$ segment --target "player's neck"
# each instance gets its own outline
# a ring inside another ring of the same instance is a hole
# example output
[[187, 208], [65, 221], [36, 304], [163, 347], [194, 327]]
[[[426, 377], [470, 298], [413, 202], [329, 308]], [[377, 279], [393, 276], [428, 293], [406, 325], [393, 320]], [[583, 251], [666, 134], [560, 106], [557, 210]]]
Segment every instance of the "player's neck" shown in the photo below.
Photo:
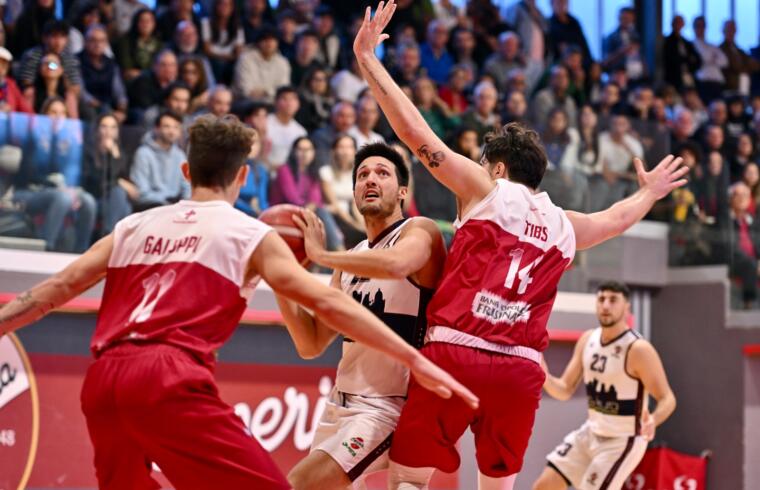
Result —
[[218, 201], [225, 201], [232, 205], [235, 203], [236, 199], [232, 194], [233, 194], [231, 189], [224, 190], [219, 188], [199, 187], [193, 187], [190, 200], [199, 202]]
[[603, 327], [601, 334], [601, 343], [607, 343], [613, 340], [622, 334], [629, 328], [625, 321], [621, 321], [610, 327]]
[[385, 230], [393, 224], [402, 219], [403, 219], [403, 215], [402, 210], [398, 209], [390, 215], [383, 217], [369, 216], [365, 216], [365, 221], [367, 232], [367, 237], [370, 242], [372, 242]]

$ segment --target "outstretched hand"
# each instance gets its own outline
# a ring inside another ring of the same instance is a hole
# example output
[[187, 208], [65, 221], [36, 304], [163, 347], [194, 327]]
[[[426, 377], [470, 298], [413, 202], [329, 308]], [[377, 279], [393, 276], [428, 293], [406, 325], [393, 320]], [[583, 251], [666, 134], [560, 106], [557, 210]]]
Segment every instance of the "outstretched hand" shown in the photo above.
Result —
[[374, 17], [371, 14], [371, 7], [367, 7], [365, 11], [365, 15], [361, 26], [356, 36], [354, 43], [354, 52], [357, 56], [361, 54], [373, 53], [376, 47], [391, 36], [387, 34], [383, 33], [396, 9], [396, 5], [395, 0], [390, 0], [386, 3], [382, 0], [376, 9]]
[[672, 155], [668, 155], [660, 161], [658, 165], [648, 172], [645, 170], [643, 162], [638, 158], [634, 158], [634, 164], [640, 188], [651, 192], [655, 199], [660, 199], [666, 196], [673, 190], [685, 185], [688, 181], [685, 176], [689, 171], [688, 167], [682, 165], [683, 159]]
[[453, 394], [461, 398], [468, 406], [474, 410], [478, 408], [479, 404], [479, 400], [472, 392], [446, 372], [422, 355], [419, 355], [412, 364], [410, 369], [417, 382], [425, 388], [435, 393], [439, 396], [446, 399], [450, 398]]
[[307, 257], [314, 263], [320, 264], [320, 254], [325, 252], [326, 235], [323, 222], [313, 211], [307, 209], [303, 209], [300, 216], [295, 213], [292, 218], [294, 222], [303, 233], [304, 241], [304, 246]]

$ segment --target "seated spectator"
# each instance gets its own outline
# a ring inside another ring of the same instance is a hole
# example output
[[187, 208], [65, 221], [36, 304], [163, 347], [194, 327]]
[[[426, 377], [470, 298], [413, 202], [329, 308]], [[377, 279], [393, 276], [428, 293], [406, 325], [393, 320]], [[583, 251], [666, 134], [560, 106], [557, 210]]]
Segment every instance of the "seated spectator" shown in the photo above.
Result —
[[207, 104], [209, 93], [209, 85], [205, 75], [204, 65], [200, 58], [196, 57], [188, 57], [179, 63], [179, 78], [190, 90], [190, 102], [188, 112], [195, 113]]
[[251, 216], [258, 217], [263, 211], [269, 207], [268, 197], [269, 177], [269, 173], [267, 167], [262, 161], [258, 160], [261, 148], [261, 140], [257, 132], [255, 137], [246, 163], [249, 168], [248, 176], [245, 185], [240, 189], [240, 193], [235, 205], [236, 208]]
[[686, 89], [682, 94], [682, 106], [692, 112], [692, 114], [695, 127], [701, 126], [707, 122], [709, 118], [706, 107], [700, 97], [699, 92], [695, 89]]
[[344, 134], [337, 137], [332, 146], [332, 152], [330, 163], [321, 167], [319, 173], [325, 210], [331, 214], [340, 228], [345, 238], [345, 246], [351, 248], [366, 237], [366, 228], [362, 217], [355, 204], [353, 178], [354, 159], [357, 150], [355, 142], [352, 137]]
[[[190, 123], [191, 115], [189, 111], [190, 99], [190, 90], [183, 82], [174, 82], [163, 91], [163, 99], [160, 105], [155, 105], [150, 107], [145, 111], [142, 125], [147, 132], [155, 127], [158, 116], [164, 111], [168, 110], [181, 117], [183, 129], [186, 129]], [[180, 141], [184, 142], [184, 133]]]
[[676, 110], [674, 117], [671, 123], [670, 140], [671, 138], [671, 148], [677, 148], [686, 142], [695, 141], [694, 135], [696, 128], [696, 126], [692, 112], [686, 108], [682, 107]]
[[331, 111], [330, 123], [311, 134], [311, 139], [316, 149], [315, 163], [318, 169], [329, 163], [333, 143], [339, 135], [346, 134], [356, 121], [356, 113], [353, 105], [347, 102], [343, 101], [334, 105]]
[[630, 124], [627, 118], [621, 114], [617, 114], [612, 117], [609, 131], [602, 132], [599, 137], [599, 157], [600, 173], [594, 176], [590, 183], [590, 210], [593, 212], [605, 209], [626, 196], [629, 192], [635, 179], [632, 169], [633, 158], [643, 158], [644, 151], [640, 142], [630, 134]]
[[274, 11], [268, 0], [248, 0], [244, 3], [242, 24], [246, 43], [254, 43], [256, 34], [264, 25], [275, 26], [275, 20]]
[[501, 118], [502, 123], [505, 124], [512, 122], [517, 122], [527, 126], [528, 122], [527, 112], [528, 108], [525, 93], [519, 90], [513, 90], [508, 92], [505, 98], [504, 111]]
[[106, 55], [106, 48], [108, 44], [107, 32], [104, 26], [98, 24], [90, 27], [86, 34], [86, 48], [78, 55], [82, 72], [82, 79], [83, 83], [82, 98], [83, 105], [89, 108], [92, 113], [112, 112], [115, 117], [122, 123], [126, 118], [127, 107], [128, 101], [126, 91], [119, 68], [114, 60]]
[[669, 236], [669, 260], [671, 264], [680, 266], [687, 265], [697, 265], [710, 263], [713, 251], [703, 228], [703, 219], [696, 198], [696, 182], [702, 178], [703, 174], [701, 166], [697, 163], [701, 161], [701, 151], [698, 145], [689, 141], [677, 149], [677, 153], [683, 160], [683, 165], [689, 169], [689, 182], [684, 186], [673, 191], [670, 196], [672, 208], [668, 220], [670, 225]]
[[549, 112], [556, 107], [560, 107], [564, 109], [568, 117], [571, 122], [570, 126], [575, 126], [577, 119], [577, 107], [575, 101], [568, 93], [569, 83], [569, 78], [567, 69], [564, 66], [558, 65], [551, 69], [550, 83], [548, 87], [536, 93], [531, 106], [534, 124], [540, 128], [546, 125]]
[[144, 119], [144, 113], [149, 107], [161, 104], [166, 89], [178, 79], [178, 63], [176, 55], [170, 49], [163, 49], [155, 55], [151, 69], [145, 71], [128, 85], [129, 111], [129, 121], [138, 122]]
[[167, 47], [173, 51], [178, 58], [180, 63], [186, 59], [191, 58], [197, 59], [203, 64], [205, 77], [209, 86], [215, 85], [216, 81], [212, 67], [207, 57], [205, 56], [198, 29], [194, 23], [189, 21], [181, 21], [176, 27], [174, 37]]
[[478, 41], [474, 32], [471, 28], [455, 28], [451, 36], [453, 48], [452, 52], [457, 66], [463, 68], [466, 72], [468, 85], [472, 83], [480, 71], [480, 67], [484, 59], [482, 55], [485, 50], [479, 48]]
[[478, 84], [475, 88], [473, 93], [474, 101], [473, 107], [465, 112], [461, 118], [462, 124], [475, 129], [478, 134], [478, 140], [481, 144], [485, 135], [492, 131], [496, 131], [501, 125], [501, 119], [499, 114], [495, 111], [498, 100], [498, 94], [496, 88], [489, 82], [484, 81]]
[[[120, 37], [128, 33], [131, 27], [135, 16], [142, 10], [148, 8], [146, 4], [138, 0], [114, 0], [113, 5], [113, 12], [112, 23], [115, 30], [115, 35]], [[150, 61], [150, 58], [148, 58], [148, 65]]]
[[596, 62], [592, 62], [587, 72], [584, 87], [585, 100], [593, 104], [598, 103], [601, 98], [602, 88], [602, 72], [601, 65]]
[[299, 89], [300, 105], [299, 111], [296, 115], [296, 119], [308, 132], [312, 132], [322, 127], [329, 121], [331, 109], [335, 102], [334, 98], [330, 92], [327, 73], [324, 69], [318, 67], [306, 74]]
[[[101, 15], [99, 6], [94, 3], [85, 3], [75, 15], [69, 30], [69, 39], [66, 50], [69, 54], [76, 55], [85, 50], [85, 35], [91, 26], [103, 24], [103, 20]], [[105, 49], [106, 54], [110, 59], [115, 56], [107, 39]]]
[[541, 139], [545, 148], [548, 162], [547, 169], [541, 184], [541, 189], [548, 192], [553, 202], [564, 209], [583, 211], [587, 210], [588, 186], [588, 179], [579, 160], [579, 150], [580, 138], [578, 132], [575, 128], [570, 127], [567, 115], [562, 108], [558, 107], [550, 112], [547, 126], [541, 133]]
[[301, 136], [294, 141], [286, 164], [280, 166], [276, 172], [276, 178], [270, 189], [270, 201], [272, 205], [286, 203], [307, 208], [317, 213], [324, 223], [328, 250], [338, 250], [343, 248], [343, 237], [333, 217], [323, 206], [321, 188], [315, 164], [315, 148], [309, 137]]
[[[290, 60], [295, 57], [295, 48], [297, 35], [300, 30], [304, 30], [298, 24], [296, 15], [294, 11], [289, 9], [284, 9], [277, 15], [276, 24], [276, 30], [279, 34], [278, 38], [279, 42], [279, 48], [280, 52], [286, 59]], [[247, 38], [247, 43], [255, 43], [255, 36], [252, 38]], [[262, 29], [267, 28], [264, 25]]]
[[454, 59], [448, 51], [447, 46], [449, 39], [449, 29], [442, 23], [433, 19], [427, 26], [426, 42], [421, 45], [420, 50], [420, 64], [430, 78], [437, 84], [442, 84], [446, 83], [450, 71], [454, 64]]
[[742, 176], [740, 181], [748, 186], [750, 190], [751, 200], [748, 211], [752, 216], [757, 216], [757, 206], [760, 199], [760, 169], [757, 163], [751, 162], [744, 167]]
[[285, 163], [293, 147], [293, 143], [300, 137], [307, 135], [306, 129], [294, 119], [298, 111], [300, 103], [296, 90], [290, 86], [279, 87], [275, 96], [274, 113], [268, 115], [266, 120], [267, 130], [266, 134], [272, 145], [268, 155], [268, 162], [271, 169], [276, 169]]
[[318, 40], [318, 44], [317, 61], [323, 65], [328, 71], [333, 73], [337, 71], [342, 58], [341, 40], [335, 28], [335, 20], [331, 9], [326, 5], [321, 5], [315, 10], [313, 18], [313, 28]]
[[549, 41], [546, 36], [548, 32], [548, 22], [536, 5], [535, 0], [522, 0], [504, 7], [502, 19], [512, 27], [521, 40], [521, 50], [522, 56], [526, 63], [526, 75], [528, 86], [532, 89], [545, 68], [545, 51]]
[[34, 112], [32, 106], [23, 95], [15, 81], [9, 74], [10, 65], [13, 60], [12, 54], [5, 47], [0, 47], [0, 111], [7, 112], [19, 112], [30, 113]]
[[371, 94], [367, 93], [357, 101], [355, 108], [356, 112], [356, 124], [347, 130], [347, 134], [353, 138], [358, 149], [367, 144], [386, 141], [381, 135], [374, 130], [380, 118], [380, 110], [377, 103]]
[[465, 92], [468, 85], [468, 76], [467, 69], [456, 64], [451, 70], [449, 74], [448, 83], [440, 86], [438, 95], [447, 105], [454, 114], [460, 115], [466, 111], [469, 106]]
[[112, 232], [117, 222], [130, 214], [132, 209], [130, 201], [136, 201], [139, 197], [139, 192], [137, 188], [129, 179], [128, 161], [121, 146], [119, 138], [119, 123], [116, 117], [111, 114], [105, 113], [100, 115], [93, 126], [93, 131], [85, 148], [83, 166], [82, 187], [97, 200], [99, 214], [98, 227], [99, 235], [104, 236]]
[[735, 141], [742, 134], [749, 131], [751, 119], [746, 111], [744, 97], [737, 95], [733, 95], [727, 99], [726, 103], [727, 109], [727, 115], [725, 125], [726, 136]]
[[435, 85], [433, 81], [426, 77], [421, 77], [414, 83], [413, 90], [413, 102], [435, 134], [441, 139], [445, 139], [450, 131], [454, 130], [460, 123], [460, 118], [453, 114], [445, 103], [438, 97]]
[[[65, 51], [68, 40], [68, 24], [62, 21], [53, 20], [46, 23], [43, 31], [42, 44], [26, 51], [22, 57], [18, 80], [28, 101], [44, 100], [53, 93], [49, 90], [39, 96], [35, 95], [35, 90], [40, 86], [35, 84], [39, 79], [41, 61], [45, 56], [52, 55], [56, 58], [56, 65], [61, 68], [61, 75], [66, 79], [60, 86], [69, 117], [76, 119], [79, 117], [79, 109], [78, 105], [81, 88], [81, 73], [78, 59]], [[39, 105], [35, 106], [39, 109]]]
[[621, 94], [620, 88], [615, 82], [608, 82], [603, 86], [598, 102], [592, 107], [602, 123], [602, 126], [606, 126], [608, 120], [612, 115], [614, 111], [623, 111], [623, 101]]
[[241, 96], [271, 102], [278, 88], [289, 84], [291, 72], [290, 65], [286, 58], [279, 53], [277, 35], [275, 31], [264, 27], [259, 34], [255, 48], [244, 50], [238, 59], [235, 69], [234, 84], [235, 91]]
[[163, 43], [156, 29], [156, 18], [154, 12], [146, 8], [138, 11], [134, 15], [129, 31], [118, 39], [116, 47], [116, 59], [123, 73], [125, 80], [129, 81], [139, 76], [143, 70], [148, 70], [154, 57], [162, 47]]
[[180, 166], [188, 158], [178, 145], [182, 135], [182, 117], [170, 111], [164, 111], [158, 117], [153, 131], [146, 133], [142, 144], [136, 151], [132, 168], [130, 174], [131, 180], [139, 190], [139, 197], [134, 207], [138, 211], [176, 202], [190, 197], [190, 188], [189, 184], [182, 174]]
[[577, 157], [580, 171], [585, 175], [587, 180], [599, 172], [600, 166], [599, 136], [600, 132], [597, 116], [593, 109], [590, 105], [586, 104], [580, 108], [578, 119], [578, 148]]
[[66, 82], [64, 78], [64, 72], [60, 57], [54, 53], [47, 53], [40, 61], [37, 75], [35, 78], [32, 92], [34, 96], [33, 105], [35, 112], [40, 113], [45, 102], [54, 97], [64, 98], [66, 93]]
[[245, 43], [244, 34], [235, 7], [233, 0], [214, 0], [211, 15], [201, 19], [201, 36], [205, 54], [210, 62], [216, 79], [225, 84], [230, 84], [233, 76], [235, 62], [243, 48]]
[[333, 76], [330, 81], [330, 86], [335, 97], [340, 100], [345, 101], [351, 104], [355, 103], [359, 96], [368, 86], [361, 74], [359, 69], [358, 62], [355, 57], [351, 57], [349, 67], [340, 71]]
[[733, 156], [730, 160], [730, 173], [731, 181], [735, 182], [741, 179], [744, 173], [746, 166], [757, 161], [757, 156], [755, 150], [755, 145], [753, 140], [749, 133], [742, 133], [738, 138]]
[[487, 58], [483, 67], [483, 72], [493, 78], [498, 89], [504, 91], [508, 90], [507, 83], [507, 77], [511, 70], [517, 68], [524, 70], [526, 65], [520, 53], [520, 40], [516, 33], [510, 31], [506, 31], [499, 36], [498, 50]]
[[243, 105], [237, 107], [233, 106], [235, 114], [245, 123], [257, 131], [260, 148], [257, 157], [268, 169], [273, 167], [269, 162], [269, 157], [272, 147], [272, 143], [271, 139], [268, 135], [268, 106], [260, 102], [248, 102]]
[[[43, 43], [45, 25], [50, 21], [55, 20], [56, 16], [55, 12], [56, 4], [55, 0], [32, 0], [25, 3], [24, 7], [14, 25], [8, 40], [8, 48], [17, 58], [27, 51]], [[11, 3], [7, 1], [7, 6]]]
[[176, 26], [183, 21], [192, 22], [198, 29], [200, 24], [200, 20], [195, 12], [193, 8], [194, 4], [194, 0], [171, 0], [169, 8], [163, 11], [157, 18], [157, 28], [161, 39], [167, 40], [171, 38], [175, 31]]
[[[82, 138], [82, 121], [67, 118], [66, 105], [61, 97], [53, 97], [43, 104], [40, 113], [47, 117], [36, 117], [31, 127], [20, 168], [15, 178], [14, 200], [31, 215], [44, 217], [37, 236], [45, 241], [47, 250], [83, 252], [89, 247], [97, 213], [95, 198], [81, 188]], [[70, 214], [73, 219], [75, 242], [71, 245], [62, 240], [66, 218]]]
[[398, 45], [396, 52], [396, 64], [390, 68], [389, 72], [394, 80], [401, 86], [411, 86], [421, 74], [421, 55], [419, 45], [408, 43]]
[[324, 65], [316, 58], [319, 52], [319, 38], [314, 30], [305, 30], [297, 36], [294, 58], [290, 60], [291, 68], [291, 85], [296, 86], [301, 86], [303, 78], [308, 74], [317, 69], [325, 69]]
[[705, 153], [709, 153], [715, 150], [725, 156], [726, 154], [726, 147], [725, 134], [723, 127], [709, 123], [704, 130], [702, 143]]
[[728, 250], [724, 247], [727, 241], [725, 230], [730, 220], [729, 212], [730, 206], [726, 190], [729, 186], [729, 171], [720, 152], [710, 152], [707, 158], [707, 163], [701, 177], [694, 180], [694, 192], [699, 211], [700, 219], [703, 224], [703, 235], [710, 247], [711, 256], [708, 263], [726, 263]]
[[229, 114], [231, 109], [233, 97], [232, 93], [225, 85], [216, 85], [210, 92], [207, 107], [201, 110], [201, 114], [212, 114], [218, 117], [222, 117]]
[[742, 300], [744, 309], [751, 309], [756, 306], [757, 297], [758, 267], [758, 253], [760, 253], [760, 229], [757, 217], [748, 212], [751, 202], [751, 189], [745, 184], [740, 182], [733, 185], [730, 190], [731, 222], [731, 227], [729, 265], [731, 277], [741, 281]]

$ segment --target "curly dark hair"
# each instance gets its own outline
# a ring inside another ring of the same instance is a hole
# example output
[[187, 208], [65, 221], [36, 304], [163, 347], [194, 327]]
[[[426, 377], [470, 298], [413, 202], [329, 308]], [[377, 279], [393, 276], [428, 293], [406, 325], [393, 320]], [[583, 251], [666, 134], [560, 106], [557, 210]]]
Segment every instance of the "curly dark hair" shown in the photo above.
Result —
[[494, 164], [500, 162], [505, 164], [510, 181], [522, 184], [532, 189], [538, 189], [547, 167], [547, 157], [538, 135], [535, 131], [528, 129], [519, 123], [513, 122], [502, 127], [499, 131], [488, 133], [485, 137], [484, 157], [489, 163]]
[[225, 188], [232, 183], [240, 168], [244, 166], [256, 135], [254, 130], [241, 123], [235, 115], [226, 115], [221, 117], [208, 114], [198, 118], [189, 129], [189, 137], [188, 160], [192, 186], [215, 188]]

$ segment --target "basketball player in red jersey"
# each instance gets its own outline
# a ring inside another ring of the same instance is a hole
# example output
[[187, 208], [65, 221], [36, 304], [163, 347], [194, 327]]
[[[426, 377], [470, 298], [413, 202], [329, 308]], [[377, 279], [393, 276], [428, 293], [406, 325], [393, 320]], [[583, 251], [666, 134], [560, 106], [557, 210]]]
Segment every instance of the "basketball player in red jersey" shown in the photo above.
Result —
[[410, 489], [425, 488], [435, 468], [451, 473], [461, 464], [455, 444], [469, 425], [475, 436], [480, 488], [511, 489], [522, 464], [545, 376], [539, 362], [548, 341], [546, 326], [561, 275], [571, 262], [576, 249], [585, 249], [620, 234], [644, 217], [655, 202], [686, 182], [680, 160], [669, 156], [648, 173], [640, 160], [635, 161], [640, 187], [634, 195], [599, 213], [589, 215], [563, 211], [551, 203], [548, 194], [537, 191], [546, 167], [546, 156], [536, 134], [513, 123], [487, 138], [480, 165], [448, 149], [432, 132], [416, 108], [395, 83], [375, 55], [375, 47], [390, 36], [383, 33], [397, 5], [391, 0], [388, 4], [380, 3], [373, 19], [369, 7], [354, 43], [354, 51], [365, 80], [397, 135], [426, 164], [431, 174], [459, 197], [458, 229], [447, 258], [442, 281], [428, 308], [428, 332], [423, 353], [447, 369], [481, 398], [480, 408], [474, 410], [455, 400], [438, 400], [428, 395], [412, 380], [408, 400], [402, 412], [391, 449], [390, 488]]
[[288, 483], [266, 451], [245, 430], [232, 408], [220, 400], [213, 376], [216, 350], [231, 336], [260, 277], [278, 293], [316, 311], [327, 325], [408, 365], [419, 381], [443, 396], [460, 395], [477, 407], [477, 399], [348, 296], [319, 282], [300, 266], [283, 240], [266, 225], [239, 212], [232, 207], [247, 176], [245, 160], [256, 133], [232, 117], [203, 116], [191, 127], [189, 157], [182, 170], [192, 185], [192, 199], [130, 216], [117, 224], [115, 230], [61, 272], [24, 293], [0, 309], [0, 334], [10, 332], [38, 319], [105, 278], [106, 285], [91, 348], [97, 360], [89, 369], [82, 389], [82, 404], [94, 448], [97, 478], [101, 489], [154, 489], [160, 486], [150, 476], [152, 462], [157, 463], [176, 489], [286, 489]]

